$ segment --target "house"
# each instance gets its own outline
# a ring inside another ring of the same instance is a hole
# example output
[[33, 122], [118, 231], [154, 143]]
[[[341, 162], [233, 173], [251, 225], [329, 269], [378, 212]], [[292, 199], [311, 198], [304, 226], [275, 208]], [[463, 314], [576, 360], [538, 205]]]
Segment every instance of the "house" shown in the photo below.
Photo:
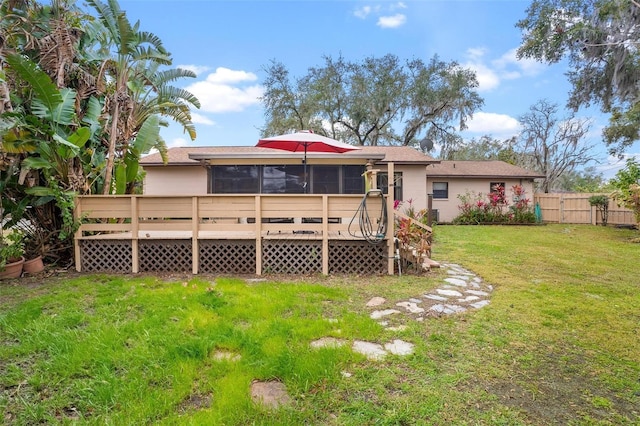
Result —
[[388, 184], [388, 164], [394, 163], [394, 195], [397, 200], [413, 199], [414, 205], [427, 208], [427, 191], [425, 177], [425, 167], [440, 162], [411, 147], [399, 146], [366, 146], [361, 149], [340, 154], [332, 153], [307, 153], [307, 179], [305, 183], [303, 159], [301, 152], [294, 153], [275, 149], [248, 146], [180, 147], [168, 149], [168, 164], [163, 164], [160, 154], [152, 154], [141, 159], [141, 164], [146, 172], [142, 193], [149, 195], [250, 194], [258, 193], [267, 194], [282, 193], [287, 194], [304, 193], [304, 186], [308, 184], [308, 194], [365, 194], [365, 182], [362, 176], [368, 167], [376, 171], [377, 187], [386, 191]]
[[[307, 153], [305, 162], [301, 154], [267, 148], [245, 147], [174, 147], [168, 151], [168, 163], [164, 164], [158, 153], [140, 159], [146, 174], [142, 195], [98, 195], [78, 197], [74, 214], [83, 220], [75, 235], [76, 270], [80, 271], [138, 273], [158, 271], [204, 273], [302, 273], [393, 274], [396, 267], [394, 229], [395, 219], [409, 220], [400, 209], [393, 212], [394, 200], [368, 189], [376, 186], [399, 201], [411, 201], [414, 209], [425, 209], [433, 195], [433, 207], [442, 213], [440, 220], [452, 220], [457, 208], [457, 195], [470, 190], [488, 192], [492, 184], [523, 184], [530, 192], [535, 174], [501, 162], [441, 162], [410, 147], [367, 147], [342, 153]], [[429, 265], [431, 228], [414, 221], [424, 232], [420, 233], [419, 252], [413, 242], [402, 242], [401, 256], [411, 264]]]
[[433, 212], [438, 222], [445, 223], [451, 222], [459, 213], [458, 207], [460, 203], [459, 196], [467, 193], [486, 194], [493, 192], [493, 188], [498, 184], [505, 188], [506, 194], [509, 198], [511, 188], [515, 185], [520, 185], [524, 188], [527, 198], [533, 200], [534, 192], [534, 180], [545, 176], [502, 161], [442, 161], [430, 165], [426, 168], [427, 184], [427, 191], [433, 195]]

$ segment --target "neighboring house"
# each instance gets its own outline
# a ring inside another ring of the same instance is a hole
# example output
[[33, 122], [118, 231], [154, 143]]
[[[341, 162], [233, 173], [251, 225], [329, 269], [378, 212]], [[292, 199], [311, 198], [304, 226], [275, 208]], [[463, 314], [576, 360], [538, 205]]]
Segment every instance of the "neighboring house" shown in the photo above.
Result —
[[[220, 146], [216, 147], [181, 147], [168, 149], [168, 165], [164, 165], [159, 154], [153, 154], [142, 158], [141, 164], [146, 172], [143, 193], [150, 195], [195, 195], [211, 193], [227, 194], [232, 193], [248, 194], [253, 193], [303, 193], [305, 180], [301, 152], [294, 153], [281, 150], [248, 146]], [[425, 176], [426, 166], [437, 163], [435, 159], [411, 147], [366, 146], [361, 149], [340, 154], [330, 153], [307, 153], [307, 193], [364, 194], [365, 184], [362, 176], [369, 164], [372, 169], [377, 170], [377, 187], [387, 190], [388, 185], [388, 163], [394, 163], [394, 197], [399, 200], [412, 199], [416, 207], [427, 208], [427, 190]]]
[[526, 197], [533, 203], [534, 191], [534, 179], [545, 176], [501, 161], [442, 161], [439, 163], [428, 166], [426, 170], [427, 182], [427, 191], [433, 194], [433, 208], [437, 221], [443, 223], [451, 222], [459, 213], [458, 207], [460, 203], [458, 196], [468, 193], [482, 194], [486, 195], [493, 191], [494, 186], [498, 184], [503, 185], [508, 200], [511, 195], [511, 188], [515, 185], [520, 185], [524, 188]]

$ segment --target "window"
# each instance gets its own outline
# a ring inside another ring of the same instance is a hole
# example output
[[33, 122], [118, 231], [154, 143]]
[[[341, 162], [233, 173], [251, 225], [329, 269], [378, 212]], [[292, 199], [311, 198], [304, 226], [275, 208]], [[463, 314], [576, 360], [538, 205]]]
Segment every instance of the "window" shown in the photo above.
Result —
[[262, 166], [262, 193], [270, 194], [277, 193], [304, 193], [305, 178], [303, 165], [283, 165], [279, 166]]
[[504, 192], [505, 186], [505, 182], [490, 182], [489, 191], [489, 193], [492, 193], [497, 191], [499, 186]]
[[335, 194], [340, 193], [340, 166], [312, 166], [312, 193], [317, 194]]
[[434, 199], [447, 199], [448, 197], [448, 182], [433, 182], [432, 186], [433, 196]]
[[364, 194], [364, 177], [362, 176], [365, 171], [365, 166], [349, 165], [342, 167], [343, 175], [343, 186], [342, 193], [347, 194]]
[[[394, 188], [394, 201], [403, 201], [403, 191], [402, 172], [394, 172], [394, 180], [393, 184]], [[379, 189], [381, 189], [384, 194], [388, 194], [388, 188], [389, 184], [388, 179], [388, 173], [382, 172], [377, 174], [377, 185]]]
[[212, 184], [211, 193], [259, 193], [258, 166], [215, 166], [211, 168], [211, 180]]
[[[237, 193], [293, 194], [304, 193], [305, 178], [303, 165], [282, 165], [222, 166], [214, 165], [210, 169], [210, 193], [218, 193], [222, 194]], [[364, 194], [364, 174], [365, 166], [349, 165], [314, 165], [307, 168], [309, 193], [322, 194]]]

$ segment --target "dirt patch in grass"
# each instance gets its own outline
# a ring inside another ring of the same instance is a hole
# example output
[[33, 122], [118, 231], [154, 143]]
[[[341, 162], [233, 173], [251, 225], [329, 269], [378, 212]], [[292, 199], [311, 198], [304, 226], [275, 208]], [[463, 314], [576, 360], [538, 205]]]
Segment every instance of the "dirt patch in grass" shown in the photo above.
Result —
[[512, 377], [505, 379], [489, 380], [485, 381], [471, 380], [471, 386], [495, 398], [494, 402], [520, 411], [533, 421], [540, 424], [559, 425], [567, 424], [578, 419], [608, 422], [615, 416], [622, 424], [635, 424], [640, 418], [640, 411], [637, 404], [624, 398], [603, 386], [596, 378], [588, 376], [584, 367], [588, 364], [578, 358], [567, 358], [566, 353], [553, 352], [541, 357], [540, 361], [533, 368], [524, 370], [511, 370]]
[[204, 395], [195, 393], [190, 395], [186, 398], [179, 404], [177, 409], [179, 413], [184, 413], [195, 410], [198, 410], [210, 407], [212, 402], [212, 395], [208, 394]]

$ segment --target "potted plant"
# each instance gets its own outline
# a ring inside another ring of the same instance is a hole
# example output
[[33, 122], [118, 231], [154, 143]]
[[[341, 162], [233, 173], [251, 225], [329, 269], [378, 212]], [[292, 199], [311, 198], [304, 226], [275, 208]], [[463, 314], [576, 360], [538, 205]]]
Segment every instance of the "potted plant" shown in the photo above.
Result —
[[25, 261], [23, 267], [23, 272], [26, 274], [35, 274], [43, 271], [44, 267], [43, 256], [45, 244], [41, 234], [36, 228], [32, 229], [26, 229], [24, 236], [24, 255]]
[[13, 231], [8, 234], [6, 238], [0, 234], [0, 279], [11, 278], [16, 278], [21, 276], [24, 262], [24, 246], [20, 232]]

